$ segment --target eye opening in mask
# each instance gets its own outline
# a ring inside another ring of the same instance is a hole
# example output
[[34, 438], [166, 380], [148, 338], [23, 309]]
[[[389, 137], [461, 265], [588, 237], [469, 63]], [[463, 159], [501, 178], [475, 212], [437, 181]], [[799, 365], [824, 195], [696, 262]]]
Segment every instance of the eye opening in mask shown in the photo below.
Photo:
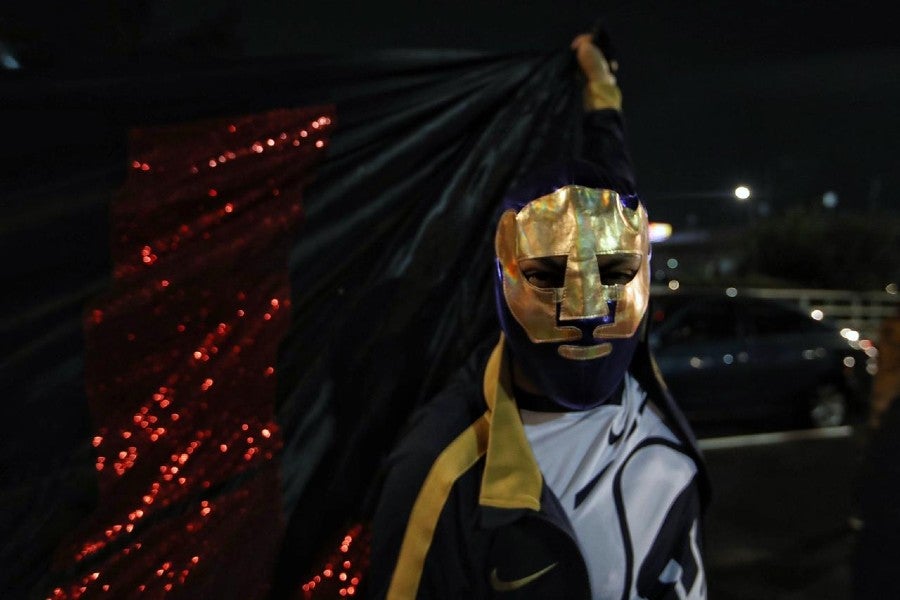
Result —
[[605, 285], [626, 285], [634, 278], [640, 269], [642, 258], [641, 254], [631, 253], [612, 253], [597, 255], [598, 264], [601, 282]]
[[[565, 287], [565, 279], [567, 260], [567, 255], [552, 256], [518, 259], [518, 265], [524, 279], [531, 285], [540, 289], [559, 289]], [[601, 282], [605, 285], [624, 285], [630, 282], [640, 269], [642, 258], [640, 254], [632, 253], [597, 254], [597, 259]]]
[[524, 279], [533, 286], [542, 289], [563, 288], [565, 284], [565, 278], [567, 259], [565, 255], [518, 259], [518, 265]]

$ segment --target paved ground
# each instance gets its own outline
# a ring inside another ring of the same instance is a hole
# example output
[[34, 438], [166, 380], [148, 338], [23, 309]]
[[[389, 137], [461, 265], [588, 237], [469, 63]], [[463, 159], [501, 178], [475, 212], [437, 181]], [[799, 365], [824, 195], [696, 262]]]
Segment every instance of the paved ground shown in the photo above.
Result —
[[714, 496], [706, 527], [706, 556], [710, 596], [713, 600], [776, 599], [844, 599], [850, 597], [850, 560], [855, 536], [849, 521], [853, 512], [854, 480], [861, 454], [861, 437], [847, 428], [830, 431], [833, 437], [802, 439], [806, 433], [782, 435], [752, 436], [703, 441], [714, 488]]

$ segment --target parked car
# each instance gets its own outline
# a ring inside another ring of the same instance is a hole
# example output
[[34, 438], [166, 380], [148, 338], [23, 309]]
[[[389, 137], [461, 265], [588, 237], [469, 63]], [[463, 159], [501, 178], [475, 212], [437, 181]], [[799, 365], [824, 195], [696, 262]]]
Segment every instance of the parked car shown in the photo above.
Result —
[[865, 413], [874, 365], [874, 349], [865, 352], [869, 347], [828, 321], [815, 320], [797, 307], [776, 301], [740, 295], [731, 287], [727, 293], [679, 293], [654, 295], [651, 301], [651, 322], [650, 345], [654, 350], [659, 367], [676, 401], [694, 424], [754, 422], [768, 424], [789, 420], [796, 424], [818, 427], [842, 425]]

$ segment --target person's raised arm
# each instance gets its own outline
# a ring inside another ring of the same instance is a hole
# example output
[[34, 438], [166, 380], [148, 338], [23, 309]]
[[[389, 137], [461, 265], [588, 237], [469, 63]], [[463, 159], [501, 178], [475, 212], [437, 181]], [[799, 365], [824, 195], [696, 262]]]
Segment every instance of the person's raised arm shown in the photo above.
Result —
[[582, 158], [597, 165], [604, 171], [617, 178], [623, 193], [636, 193], [634, 170], [628, 150], [622, 116], [622, 96], [614, 72], [616, 65], [610, 63], [593, 41], [592, 34], [581, 34], [572, 41], [571, 46], [585, 79], [583, 98], [584, 109]]

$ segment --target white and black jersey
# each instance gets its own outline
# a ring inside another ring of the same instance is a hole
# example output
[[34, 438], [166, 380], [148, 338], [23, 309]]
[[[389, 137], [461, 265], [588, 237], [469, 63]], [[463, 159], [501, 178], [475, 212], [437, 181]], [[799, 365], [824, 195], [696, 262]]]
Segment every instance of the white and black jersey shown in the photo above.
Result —
[[698, 539], [699, 502], [694, 481], [698, 467], [649, 402], [636, 380], [627, 374], [620, 402], [578, 412], [543, 412], [520, 410], [525, 432], [547, 485], [556, 495], [570, 522], [587, 565], [593, 599], [672, 598], [699, 600], [706, 597], [706, 586]]

